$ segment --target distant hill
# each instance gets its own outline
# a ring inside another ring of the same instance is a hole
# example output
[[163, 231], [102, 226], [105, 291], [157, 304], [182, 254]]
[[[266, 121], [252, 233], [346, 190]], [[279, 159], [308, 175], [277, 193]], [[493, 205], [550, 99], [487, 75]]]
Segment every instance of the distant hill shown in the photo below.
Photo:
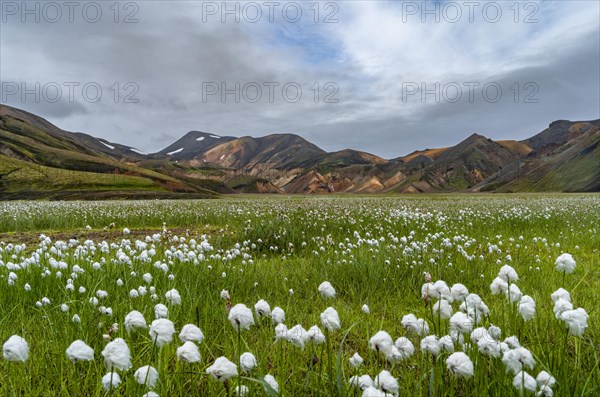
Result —
[[508, 140], [494, 141], [479, 134], [472, 134], [454, 146], [422, 150], [388, 160], [365, 152], [349, 149], [329, 153], [296, 134], [273, 134], [262, 137], [246, 137], [223, 136], [193, 130], [157, 153], [145, 154], [134, 148], [81, 133], [64, 131], [38, 116], [0, 104], [0, 198], [102, 198], [115, 197], [130, 198], [215, 197], [220, 193], [281, 193], [304, 194], [351, 193], [412, 193], [497, 191], [502, 192], [537, 191], [560, 191], [579, 192], [600, 191], [600, 120], [574, 122], [563, 120], [552, 122], [548, 128], [522, 141]]
[[600, 191], [600, 120], [588, 122], [575, 122], [561, 121], [550, 124], [549, 128], [523, 142], [531, 146], [532, 151], [515, 162], [511, 163], [506, 169], [491, 176], [480, 184], [480, 189], [505, 192], [510, 191], [563, 191], [567, 192]]
[[117, 144], [82, 133], [73, 133], [62, 130], [43, 119], [30, 113], [6, 106], [0, 106], [0, 198], [58, 197], [87, 198], [119, 197], [128, 198], [163, 198], [184, 196], [195, 197], [212, 197], [216, 195], [213, 191], [182, 181], [165, 174], [137, 166], [136, 161], [144, 157], [126, 146]]

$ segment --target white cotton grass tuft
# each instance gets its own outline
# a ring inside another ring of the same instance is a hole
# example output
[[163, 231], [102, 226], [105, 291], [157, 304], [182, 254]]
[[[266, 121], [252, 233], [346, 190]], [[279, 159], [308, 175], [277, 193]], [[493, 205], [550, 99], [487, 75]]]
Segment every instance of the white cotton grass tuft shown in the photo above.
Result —
[[179, 334], [179, 338], [181, 342], [185, 342], [190, 341], [198, 343], [202, 343], [204, 339], [204, 335], [202, 331], [196, 325], [192, 324], [185, 324], [182, 328]]
[[369, 345], [370, 349], [387, 355], [392, 349], [393, 341], [390, 335], [385, 331], [378, 331], [375, 335], [371, 337], [369, 341]]
[[170, 289], [165, 295], [166, 300], [172, 305], [180, 305], [182, 300], [181, 301], [181, 297], [179, 293], [176, 289]]
[[477, 343], [478, 349], [480, 353], [490, 357], [499, 358], [501, 354], [501, 343], [494, 339], [489, 335], [480, 339]]
[[445, 281], [441, 280], [437, 280], [433, 285], [433, 287], [432, 296], [437, 299], [443, 299], [448, 301], [451, 302], [453, 301], [453, 297], [451, 293], [451, 289], [448, 286]]
[[373, 382], [372, 378], [368, 375], [356, 376], [356, 375], [352, 377], [351, 377], [349, 381], [350, 385], [357, 387], [361, 390], [365, 390], [370, 387], [373, 387]]
[[134, 374], [134, 377], [138, 384], [147, 386], [149, 389], [153, 389], [158, 381], [159, 377], [158, 371], [152, 366], [147, 365], [137, 369]]
[[222, 357], [217, 358], [213, 364], [207, 368], [206, 373], [211, 375], [216, 381], [224, 382], [233, 377], [238, 376], [237, 366], [232, 362], [225, 357], [221, 356]]
[[537, 389], [537, 383], [535, 379], [531, 375], [525, 371], [520, 371], [513, 377], [513, 385], [517, 390], [522, 391], [535, 392]]
[[499, 341], [502, 332], [500, 328], [499, 327], [492, 324], [491, 324], [488, 329], [488, 332], [489, 334], [494, 340]]
[[230, 301], [231, 299], [230, 293], [226, 290], [222, 290], [220, 293], [221, 300], [222, 299], [226, 301]]
[[316, 324], [308, 329], [306, 334], [307, 338], [306, 337], [307, 342], [311, 342], [317, 345], [324, 343], [326, 339], [325, 335], [323, 333], [319, 327]]
[[243, 330], [248, 330], [254, 323], [254, 318], [252, 312], [248, 307], [243, 304], [237, 304], [232, 307], [229, 313], [228, 318], [233, 327], [238, 331]]
[[150, 391], [142, 395], [142, 397], [161, 397], [157, 393], [153, 391]]
[[370, 309], [368, 305], [366, 304], [364, 304], [361, 309], [361, 311], [365, 314], [370, 314]]
[[443, 351], [450, 353], [453, 353], [455, 350], [454, 346], [454, 342], [451, 336], [450, 335], [446, 335], [439, 338], [438, 343], [442, 352]]
[[287, 339], [287, 335], [288, 329], [286, 325], [282, 323], [279, 323], [275, 328], [275, 339], [278, 340], [283, 340]]
[[449, 335], [452, 339], [455, 344], [460, 344], [464, 348], [465, 342], [464, 334], [456, 332], [453, 333], [450, 333]]
[[394, 365], [401, 361], [403, 358], [402, 353], [398, 350], [396, 346], [392, 346], [391, 350], [386, 354], [386, 359], [390, 364]]
[[483, 318], [484, 317], [489, 315], [489, 310], [486, 304], [482, 302], [477, 306], [469, 306], [467, 311], [466, 312], [469, 318], [473, 323], [473, 325], [479, 324]]
[[430, 335], [423, 338], [420, 343], [420, 347], [422, 351], [427, 352], [435, 356], [439, 355], [440, 351], [441, 351], [441, 347], [436, 336], [434, 335]]
[[457, 301], [463, 301], [469, 294], [468, 288], [463, 285], [464, 284], [457, 283], [451, 286], [451, 293], [454, 300]]
[[249, 392], [249, 388], [247, 386], [243, 385], [238, 385], [234, 390], [234, 394], [237, 396], [241, 397], [245, 397], [248, 396]]
[[175, 330], [173, 322], [167, 319], [162, 318], [153, 321], [150, 327], [149, 334], [152, 341], [156, 343], [156, 346], [160, 348], [167, 344], [171, 343]]
[[198, 346], [194, 342], [190, 341], [186, 341], [182, 346], [178, 347], [176, 353], [177, 359], [186, 363], [193, 363], [201, 361], [201, 357]]
[[136, 329], [146, 329], [147, 327], [146, 321], [142, 313], [138, 311], [134, 310], [127, 314], [124, 321], [125, 328], [128, 333], [130, 333]]
[[94, 358], [94, 350], [84, 342], [81, 340], [77, 340], [72, 342], [70, 346], [66, 349], [66, 354], [68, 358], [71, 362], [86, 361], [92, 361]]
[[258, 318], [265, 317], [270, 317], [271, 315], [271, 309], [269, 303], [262, 299], [260, 299], [254, 306], [256, 314]]
[[446, 360], [446, 365], [448, 369], [453, 375], [464, 378], [471, 378], [474, 374], [474, 367], [472, 362], [470, 358], [463, 352], [455, 352], [450, 355]]
[[448, 319], [452, 317], [453, 311], [451, 306], [447, 300], [443, 299], [441, 299], [434, 304], [433, 309], [434, 315], [436, 318], [439, 314], [440, 319]]
[[304, 348], [309, 336], [306, 330], [299, 323], [293, 327], [291, 329], [287, 330], [285, 338], [287, 340], [294, 345], [302, 349]]
[[429, 334], [429, 326], [425, 320], [421, 318], [417, 319], [414, 314], [409, 314], [402, 317], [401, 321], [402, 327], [409, 332], [415, 333], [421, 337], [423, 337]]
[[109, 372], [102, 377], [101, 382], [104, 389], [104, 390], [108, 391], [111, 389], [118, 388], [118, 387], [121, 383], [121, 379], [118, 373], [116, 372]]
[[492, 339], [487, 330], [485, 327], [479, 327], [475, 329], [470, 333], [470, 338], [472, 342], [476, 344], [482, 339], [483, 339], [487, 338]]
[[104, 357], [104, 363], [107, 369], [111, 371], [115, 369], [122, 370], [127, 370], [132, 367], [130, 350], [124, 339], [120, 338], [116, 338], [115, 340], [108, 343], [102, 352], [102, 356]]
[[264, 381], [271, 389], [277, 393], [279, 392], [279, 387], [278, 383], [275, 378], [271, 374], [267, 374], [263, 379]]
[[323, 282], [318, 286], [318, 290], [322, 297], [327, 298], [331, 298], [335, 297], [336, 293], [335, 289], [333, 287], [330, 282], [326, 281], [324, 282]]
[[523, 347], [517, 347], [517, 348], [504, 352], [502, 359], [502, 362], [505, 364], [507, 372], [517, 373], [527, 367], [530, 369], [534, 369], [535, 363], [534, 358], [529, 350]]
[[541, 385], [540, 387], [539, 385], [539, 391], [536, 393], [536, 397], [553, 397], [554, 395], [552, 388], [546, 385]]
[[582, 336], [588, 326], [587, 321], [589, 316], [584, 308], [578, 308], [574, 310], [568, 310], [561, 313], [560, 317], [565, 323], [567, 327], [569, 335]]
[[567, 311], [573, 310], [573, 304], [569, 301], [565, 299], [561, 298], [557, 299], [554, 304], [553, 310], [557, 319], [561, 319], [563, 313]]
[[359, 354], [360, 353], [356, 352], [354, 354], [349, 360], [350, 365], [354, 368], [358, 368], [359, 367], [363, 364], [364, 360], [363, 359]]
[[536, 380], [536, 382], [539, 387], [546, 386], [552, 388], [556, 383], [556, 379], [546, 371], [542, 371], [537, 375]]
[[341, 327], [341, 321], [339, 316], [336, 310], [332, 307], [328, 307], [320, 316], [323, 327], [324, 327], [330, 331], [338, 331]]
[[556, 303], [559, 299], [562, 299], [571, 302], [571, 298], [569, 292], [563, 288], [559, 288], [559, 289], [552, 293], [551, 296], [552, 301]]
[[574, 259], [571, 254], [567, 253], [562, 253], [555, 261], [555, 266], [557, 270], [566, 274], [570, 274], [573, 273], [576, 267], [576, 263]]
[[418, 336], [423, 337], [429, 334], [429, 330], [430, 330], [429, 326], [425, 319], [421, 318], [418, 318], [416, 322], [414, 331]]
[[522, 317], [525, 322], [531, 320], [535, 317], [536, 309], [536, 305], [534, 300], [530, 296], [526, 295], [521, 298], [518, 304], [518, 312]]
[[456, 312], [450, 319], [450, 327], [451, 331], [455, 332], [464, 333], [470, 333], [473, 328], [473, 321], [469, 316], [462, 312]]
[[425, 282], [421, 287], [421, 297], [424, 301], [428, 302], [431, 299], [434, 288], [433, 283], [429, 282]]
[[417, 319], [415, 315], [411, 313], [411, 314], [404, 315], [402, 319], [401, 320], [401, 324], [404, 329], [410, 332], [414, 332], [416, 328], [416, 325]]
[[167, 318], [168, 316], [168, 309], [164, 304], [160, 304], [160, 303], [156, 305], [155, 305], [154, 309], [155, 313], [155, 317], [156, 319]]
[[399, 337], [394, 343], [394, 345], [398, 350], [401, 355], [401, 359], [406, 359], [410, 357], [414, 354], [415, 350], [413, 343], [407, 338], [405, 337]]
[[492, 282], [490, 285], [490, 288], [492, 295], [496, 295], [505, 293], [508, 289], [508, 283], [503, 279], [499, 277], [496, 277]]
[[511, 303], [519, 302], [522, 297], [522, 293], [517, 285], [518, 284], [510, 284], [510, 285], [508, 289], [505, 293], [507, 300], [508, 298]]
[[145, 283], [150, 284], [152, 282], [153, 278], [153, 277], [150, 273], [146, 273], [144, 274], [143, 274], [142, 278]]
[[2, 351], [3, 353], [3, 358], [8, 361], [17, 362], [24, 362], [28, 359], [29, 353], [29, 346], [26, 340], [20, 336], [16, 335], [12, 335], [3, 345]]
[[513, 335], [506, 338], [505, 338], [503, 342], [506, 343], [510, 350], [511, 349], [516, 349], [520, 347], [521, 347], [521, 345], [517, 337]]
[[257, 361], [255, 357], [252, 353], [248, 352], [244, 352], [240, 357], [240, 369], [245, 373], [247, 373], [254, 369], [257, 365]]
[[271, 316], [273, 323], [278, 324], [282, 324], [285, 320], [285, 313], [283, 309], [279, 307], [275, 307], [271, 312]]
[[498, 277], [507, 282], [513, 282], [518, 281], [519, 278], [514, 268], [509, 265], [504, 265], [504, 267], [503, 265], [499, 271], [498, 276]]
[[389, 371], [383, 370], [375, 377], [374, 382], [374, 386], [382, 391], [395, 395], [399, 394], [398, 393], [399, 385], [397, 379], [393, 377]]

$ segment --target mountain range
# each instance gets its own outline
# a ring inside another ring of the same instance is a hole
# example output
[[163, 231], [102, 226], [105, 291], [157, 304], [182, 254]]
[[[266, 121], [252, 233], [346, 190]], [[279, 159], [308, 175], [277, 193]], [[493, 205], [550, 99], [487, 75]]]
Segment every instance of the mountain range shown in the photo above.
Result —
[[273, 134], [262, 137], [221, 136], [205, 132], [192, 131], [157, 153], [146, 154], [134, 148], [83, 133], [65, 131], [38, 116], [16, 108], [0, 104], [0, 198], [9, 199], [43, 198], [60, 199], [145, 198], [189, 198], [212, 197], [229, 193], [313, 194], [340, 193], [373, 193], [501, 192], [551, 191], [556, 192], [583, 192], [600, 191], [600, 120], [586, 121], [555, 120], [544, 130], [522, 141], [510, 140], [495, 141], [478, 134], [472, 134], [454, 146], [416, 151], [407, 155], [389, 159], [353, 149], [327, 152], [296, 134]]

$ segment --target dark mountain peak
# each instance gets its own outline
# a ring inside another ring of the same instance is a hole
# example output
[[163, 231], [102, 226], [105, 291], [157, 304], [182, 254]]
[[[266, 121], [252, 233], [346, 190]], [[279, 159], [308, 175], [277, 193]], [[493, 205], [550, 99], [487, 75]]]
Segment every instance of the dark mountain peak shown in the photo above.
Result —
[[468, 137], [454, 146], [450, 148], [442, 155], [447, 157], [457, 153], [457, 152], [461, 152], [465, 150], [474, 146], [479, 146], [483, 145], [486, 146], [489, 144], [494, 144], [494, 142], [486, 137], [477, 133], [473, 133]]
[[467, 138], [456, 145], [451, 147], [439, 156], [438, 160], [441, 162], [450, 162], [459, 160], [464, 161], [469, 161], [473, 158], [487, 157], [490, 153], [500, 153], [503, 157], [506, 153], [506, 151], [501, 145], [486, 137], [479, 134], [473, 133]]
[[263, 137], [282, 138], [304, 139], [303, 140], [305, 139], [303, 138], [299, 135], [291, 133], [273, 133], [265, 136]]
[[223, 136], [216, 134], [193, 130], [189, 132], [173, 143], [156, 154], [157, 155], [167, 155], [177, 159], [190, 159], [201, 155], [211, 148], [220, 144], [236, 139], [235, 137], [229, 136]]
[[211, 135], [215, 135], [216, 137], [216, 134], [210, 134], [205, 132], [193, 130], [185, 134], [182, 138], [190, 138], [205, 137]]
[[599, 120], [574, 122], [566, 120], [558, 120], [551, 123], [548, 128], [522, 142], [534, 149], [530, 156], [541, 156], [546, 155], [552, 152], [562, 145], [588, 131], [592, 130], [598, 126]]
[[487, 141], [489, 139], [484, 136], [477, 133], [472, 133], [469, 137], [464, 140], [463, 142], [473, 142], [486, 140]]
[[299, 148], [305, 148], [325, 154], [326, 152], [320, 148], [316, 145], [310, 142], [301, 136], [296, 134], [290, 133], [274, 133], [258, 138], [254, 138], [262, 145], [266, 145], [273, 146], [273, 148], [290, 148], [294, 147]]
[[550, 128], [565, 124], [569, 124], [572, 122], [568, 120], [557, 120], [555, 121], [554, 121], [549, 124], [549, 128]]
[[299, 135], [291, 133], [274, 133], [255, 139], [262, 139], [271, 141], [275, 141], [279, 140], [284, 141], [298, 143], [306, 143], [312, 145], [308, 140]]

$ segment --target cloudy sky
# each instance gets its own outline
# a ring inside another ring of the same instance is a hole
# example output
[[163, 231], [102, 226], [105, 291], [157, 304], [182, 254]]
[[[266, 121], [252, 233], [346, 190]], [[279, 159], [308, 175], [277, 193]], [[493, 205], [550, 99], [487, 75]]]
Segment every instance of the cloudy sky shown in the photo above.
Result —
[[545, 128], [551, 121], [559, 119], [584, 120], [600, 118], [600, 1], [527, 1], [514, 6], [514, 1], [479, 2], [417, 1], [227, 2], [177, 1], [134, 1], [115, 4], [111, 2], [26, 2], [2, 1], [0, 33], [0, 76], [3, 102], [39, 114], [65, 130], [80, 131], [150, 152], [161, 150], [190, 130], [237, 136], [295, 132], [329, 151], [352, 147], [390, 158], [416, 150], [454, 144], [475, 132], [497, 139], [523, 139]]

